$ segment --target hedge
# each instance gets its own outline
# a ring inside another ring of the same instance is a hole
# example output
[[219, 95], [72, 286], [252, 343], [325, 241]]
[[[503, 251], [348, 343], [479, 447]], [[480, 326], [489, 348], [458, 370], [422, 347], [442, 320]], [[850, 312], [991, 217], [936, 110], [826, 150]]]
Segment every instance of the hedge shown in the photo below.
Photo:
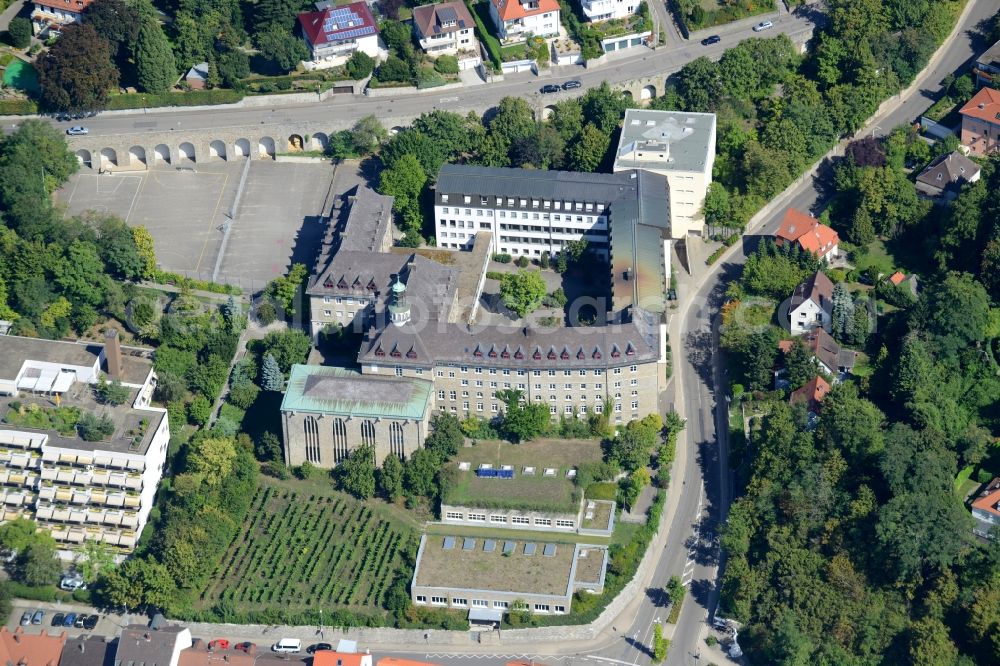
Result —
[[7, 581], [5, 585], [10, 597], [47, 602], [54, 602], [57, 598], [62, 599], [67, 599], [71, 595], [59, 591], [56, 587], [52, 585], [36, 587], [27, 585], [14, 581]]
[[32, 115], [38, 113], [38, 106], [33, 100], [27, 100], [12, 99], [10, 100], [0, 100], [0, 115]]
[[240, 295], [243, 291], [238, 287], [185, 277], [179, 274], [160, 270], [155, 270], [150, 279], [151, 282], [158, 284], [170, 284], [178, 286], [187, 285], [192, 289], [222, 294]]
[[501, 68], [501, 48], [499, 40], [485, 27], [483, 15], [489, 16], [488, 4], [485, 2], [474, 2], [474, 0], [467, 0], [468, 7], [475, 21], [479, 40], [485, 46], [494, 67], [498, 72]]
[[183, 92], [173, 92], [158, 94], [129, 93], [111, 96], [106, 106], [106, 110], [121, 110], [162, 107], [173, 107], [226, 104], [236, 103], [242, 100], [244, 96], [243, 92], [227, 89], [212, 89], [208, 90], [195, 90]]

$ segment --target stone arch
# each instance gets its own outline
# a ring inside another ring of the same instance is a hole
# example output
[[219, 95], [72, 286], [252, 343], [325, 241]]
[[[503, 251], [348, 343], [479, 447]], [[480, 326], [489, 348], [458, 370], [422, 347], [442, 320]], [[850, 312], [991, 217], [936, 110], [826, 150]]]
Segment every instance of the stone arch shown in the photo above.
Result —
[[313, 150], [326, 150], [329, 143], [329, 138], [327, 134], [320, 132], [312, 134], [309, 144], [309, 148]]
[[226, 144], [220, 140], [212, 140], [209, 145], [209, 159], [215, 158], [223, 160], [227, 160], [227, 153]]
[[130, 165], [134, 165], [137, 163], [147, 164], [146, 152], [144, 147], [140, 146], [132, 146], [129, 150]]
[[298, 151], [302, 150], [304, 146], [303, 137], [298, 134], [291, 134], [288, 138], [288, 151]]
[[274, 156], [275, 152], [275, 142], [273, 138], [268, 136], [265, 136], [260, 138], [258, 145], [259, 154], [262, 156]]
[[182, 142], [178, 148], [178, 156], [180, 160], [189, 160], [193, 162], [196, 161], [196, 153], [194, 145], [190, 142]]
[[622, 92], [624, 96], [627, 100], [632, 100], [635, 98], [630, 90], [623, 90]]
[[656, 96], [656, 90], [655, 86], [650, 84], [643, 87], [640, 91], [640, 100], [653, 100]]
[[556, 106], [550, 105], [544, 107], [541, 112], [542, 120], [546, 120], [550, 119], [555, 112]]
[[251, 148], [249, 140], [245, 138], [236, 139], [234, 146], [234, 155], [238, 157], [249, 157], [250, 155]]
[[115, 149], [107, 146], [100, 151], [101, 159], [101, 165], [110, 164], [116, 166], [118, 165], [117, 153]]
[[88, 166], [88, 167], [92, 166], [92, 156], [90, 151], [85, 149], [80, 149], [74, 152], [80, 165]]
[[171, 163], [171, 157], [170, 148], [165, 144], [157, 144], [154, 148], [153, 160], [154, 164], [158, 162]]

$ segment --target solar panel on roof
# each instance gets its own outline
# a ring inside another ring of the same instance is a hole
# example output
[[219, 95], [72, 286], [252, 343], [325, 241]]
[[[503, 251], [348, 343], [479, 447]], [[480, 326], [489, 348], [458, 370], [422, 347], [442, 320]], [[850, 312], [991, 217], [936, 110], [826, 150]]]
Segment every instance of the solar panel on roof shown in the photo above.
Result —
[[455, 538], [450, 536], [444, 537], [443, 544], [443, 549], [450, 550], [454, 548], [455, 544]]
[[555, 544], [549, 543], [544, 545], [543, 550], [543, 555], [547, 557], [551, 557], [555, 556], [556, 548]]
[[475, 549], [476, 540], [473, 538], [465, 538], [463, 542], [463, 551], [469, 551]]
[[513, 541], [505, 541], [503, 548], [503, 554], [509, 554], [513, 552], [517, 544]]
[[487, 539], [484, 543], [484, 547], [483, 548], [484, 552], [491, 553], [495, 551], [496, 541], [491, 539]]
[[524, 555], [528, 555], [529, 556], [534, 554], [536, 549], [536, 544], [532, 543], [525, 543], [523, 551]]

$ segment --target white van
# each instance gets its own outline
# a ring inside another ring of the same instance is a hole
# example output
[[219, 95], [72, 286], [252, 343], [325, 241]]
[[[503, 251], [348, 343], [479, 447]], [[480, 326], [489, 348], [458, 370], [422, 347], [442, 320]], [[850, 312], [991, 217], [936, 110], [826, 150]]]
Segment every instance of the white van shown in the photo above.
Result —
[[272, 651], [278, 653], [298, 653], [301, 649], [301, 640], [294, 638], [282, 638], [272, 646]]

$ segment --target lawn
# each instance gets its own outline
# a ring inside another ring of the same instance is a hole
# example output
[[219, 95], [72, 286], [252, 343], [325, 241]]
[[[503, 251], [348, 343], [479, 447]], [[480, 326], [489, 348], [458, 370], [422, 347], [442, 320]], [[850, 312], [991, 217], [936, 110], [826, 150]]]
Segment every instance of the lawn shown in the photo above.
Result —
[[[543, 439], [516, 445], [498, 441], [482, 442], [473, 447], [463, 448], [449, 466], [450, 483], [445, 484], [443, 502], [450, 505], [531, 510], [554, 510], [571, 512], [577, 509], [581, 495], [580, 490], [566, 474], [568, 470], [582, 463], [599, 461], [601, 457], [600, 445], [597, 440], [549, 440]], [[481, 463], [489, 463], [498, 469], [503, 465], [512, 465], [515, 475], [513, 479], [481, 478], [476, 475], [476, 470]], [[522, 469], [527, 466], [535, 467], [534, 475], [525, 475]], [[545, 468], [556, 468], [555, 476], [544, 476]], [[469, 470], [463, 471], [458, 468], [461, 463], [469, 463]]]
[[[689, 30], [693, 31], [700, 29], [724, 24], [741, 19], [756, 15], [775, 12], [775, 6], [773, 0], [764, 0], [754, 3], [748, 3], [746, 8], [739, 6], [745, 3], [723, 2], [719, 0], [678, 0], [684, 14], [683, 19]], [[693, 17], [691, 12], [695, 6], [700, 6], [701, 12], [701, 17]], [[701, 18], [696, 22], [693, 18]]]
[[386, 592], [398, 573], [412, 575], [402, 553], [416, 537], [416, 532], [382, 504], [361, 502], [331, 489], [328, 482], [281, 482], [263, 476], [244, 525], [223, 558], [210, 586], [201, 594], [201, 604], [208, 608], [222, 600], [231, 601], [240, 611], [273, 608], [303, 610], [345, 608], [364, 610], [382, 606]]

